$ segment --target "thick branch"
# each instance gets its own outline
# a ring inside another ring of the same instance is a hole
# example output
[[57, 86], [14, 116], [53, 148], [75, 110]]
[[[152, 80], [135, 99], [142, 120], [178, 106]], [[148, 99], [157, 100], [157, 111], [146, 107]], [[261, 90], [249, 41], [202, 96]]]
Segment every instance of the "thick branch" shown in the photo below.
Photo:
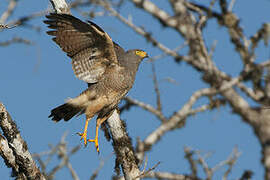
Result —
[[[0, 126], [6, 139], [5, 141], [2, 136], [1, 138], [1, 142], [3, 143], [0, 147], [1, 148], [0, 152], [1, 155], [4, 159], [8, 167], [9, 167], [9, 163], [13, 169], [13, 175], [17, 177], [22, 175], [31, 180], [37, 180], [35, 179], [45, 180], [45, 178], [36, 165], [29, 151], [26, 143], [22, 138], [18, 129], [15, 123], [11, 118], [9, 114], [2, 103], [0, 103]], [[14, 155], [11, 155], [11, 151], [12, 153]], [[6, 159], [9, 158], [11, 159]]]
[[56, 13], [71, 14], [70, 11], [70, 9], [68, 5], [65, 1], [66, 0], [50, 0], [51, 4], [52, 4], [53, 8], [54, 9]]
[[117, 164], [121, 165], [126, 180], [139, 180], [140, 172], [139, 167], [138, 169], [137, 161], [132, 145], [131, 140], [126, 131], [126, 128], [124, 123], [120, 120], [119, 113], [115, 110], [112, 115], [107, 121], [110, 129], [113, 141], [113, 146], [117, 157], [116, 162]]

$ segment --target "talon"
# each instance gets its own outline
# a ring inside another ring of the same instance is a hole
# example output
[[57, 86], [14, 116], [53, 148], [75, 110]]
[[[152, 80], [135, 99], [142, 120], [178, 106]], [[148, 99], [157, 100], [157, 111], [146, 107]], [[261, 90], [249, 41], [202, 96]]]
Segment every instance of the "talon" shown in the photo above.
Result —
[[99, 148], [98, 139], [96, 138], [94, 139], [89, 139], [86, 141], [90, 142], [94, 142], [95, 144], [96, 149], [99, 154]]
[[84, 145], [86, 148], [87, 144], [87, 135], [88, 121], [92, 118], [87, 118], [85, 124], [84, 130], [83, 133], [77, 133], [80, 137], [81, 135], [81, 139], [79, 140], [82, 140], [83, 138], [84, 142]]
[[81, 139], [79, 140], [82, 140], [83, 138], [84, 142], [84, 146], [86, 147], [87, 145], [87, 133], [83, 132], [85, 133], [77, 133], [80, 137], [81, 135]]

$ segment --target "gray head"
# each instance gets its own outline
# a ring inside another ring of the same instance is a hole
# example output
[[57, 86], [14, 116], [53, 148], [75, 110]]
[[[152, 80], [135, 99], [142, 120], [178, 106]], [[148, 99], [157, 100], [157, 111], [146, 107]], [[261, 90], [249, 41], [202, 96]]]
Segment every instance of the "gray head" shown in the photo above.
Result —
[[134, 50], [129, 50], [125, 53], [131, 56], [138, 57], [135, 59], [139, 59], [137, 60], [141, 61], [145, 58], [149, 57], [147, 53], [145, 51], [138, 49], [132, 49]]
[[125, 52], [125, 53], [120, 56], [119, 61], [121, 65], [126, 67], [127, 68], [131, 70], [132, 69], [134, 69], [136, 71], [140, 63], [143, 59], [148, 57], [147, 53], [145, 51], [137, 49], [132, 49], [134, 50], [129, 50]]

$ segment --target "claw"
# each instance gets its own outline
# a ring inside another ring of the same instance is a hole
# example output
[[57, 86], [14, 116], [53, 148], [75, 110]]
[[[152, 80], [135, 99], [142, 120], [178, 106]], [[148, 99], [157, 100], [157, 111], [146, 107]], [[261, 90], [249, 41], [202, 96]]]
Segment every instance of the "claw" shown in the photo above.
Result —
[[87, 144], [87, 135], [88, 121], [92, 118], [87, 118], [85, 124], [84, 130], [83, 133], [77, 133], [80, 137], [81, 135], [81, 139], [79, 140], [82, 140], [83, 138], [84, 142], [84, 145], [86, 148]]
[[77, 133], [80, 137], [81, 135], [81, 139], [79, 140], [82, 140], [83, 138], [84, 142], [84, 146], [86, 147], [87, 145], [87, 133], [83, 132], [85, 133]]

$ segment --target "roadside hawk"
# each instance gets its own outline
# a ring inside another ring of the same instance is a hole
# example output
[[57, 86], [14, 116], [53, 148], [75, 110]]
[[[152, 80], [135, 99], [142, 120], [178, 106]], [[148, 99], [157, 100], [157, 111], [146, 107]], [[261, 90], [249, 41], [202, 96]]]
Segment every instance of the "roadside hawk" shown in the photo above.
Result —
[[[53, 30], [47, 32], [48, 35], [54, 36], [53, 39], [72, 60], [72, 68], [77, 78], [88, 83], [88, 88], [77, 97], [67, 100], [66, 103], [57, 107], [52, 110], [50, 116], [53, 121], [57, 122], [63, 119], [67, 121], [76, 115], [86, 114], [86, 121], [83, 133], [78, 133], [84, 141], [84, 145], [86, 146], [88, 142], [94, 142], [97, 152], [99, 152], [98, 137], [98, 130], [100, 125], [109, 118], [112, 113], [117, 107], [120, 101], [132, 87], [138, 67], [141, 61], [148, 56], [145, 51], [137, 49], [126, 51], [113, 41], [107, 33], [102, 30], [99, 26], [92, 22], [85, 23], [71, 15], [52, 13], [46, 16], [48, 20], [43, 21], [49, 26], [47, 27]], [[87, 139], [87, 133], [88, 123], [94, 115], [98, 115], [96, 122], [96, 132], [95, 139]]]

